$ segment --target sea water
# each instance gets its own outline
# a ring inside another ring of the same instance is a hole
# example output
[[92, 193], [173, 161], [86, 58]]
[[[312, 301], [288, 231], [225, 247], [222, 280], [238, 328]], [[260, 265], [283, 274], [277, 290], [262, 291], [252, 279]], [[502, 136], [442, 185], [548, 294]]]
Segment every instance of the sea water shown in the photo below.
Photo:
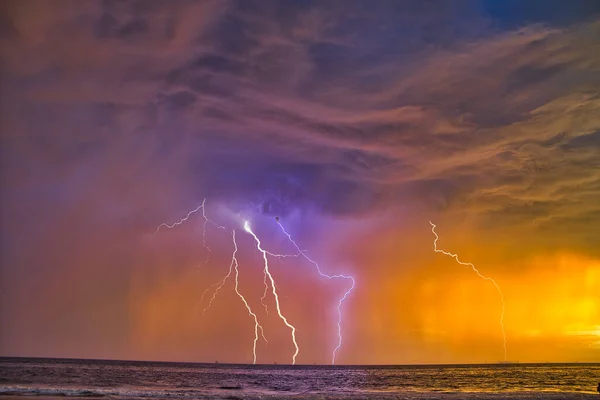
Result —
[[0, 396], [105, 396], [118, 399], [145, 398], [267, 399], [274, 398], [318, 399], [361, 398], [444, 399], [500, 399], [600, 399], [596, 391], [600, 376], [600, 364], [508, 364], [413, 366], [308, 366], [204, 364], [92, 360], [0, 358]]

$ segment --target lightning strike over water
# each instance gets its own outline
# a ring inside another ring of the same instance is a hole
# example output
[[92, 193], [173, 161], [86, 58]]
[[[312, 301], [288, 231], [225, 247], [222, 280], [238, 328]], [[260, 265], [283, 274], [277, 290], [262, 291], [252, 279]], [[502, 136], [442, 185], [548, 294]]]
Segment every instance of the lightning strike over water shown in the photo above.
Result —
[[236, 240], [235, 229], [232, 232], [232, 238], [234, 246], [234, 250], [232, 256], [232, 258], [228, 272], [220, 281], [215, 284], [211, 285], [211, 287], [218, 285], [214, 292], [209, 303], [204, 310], [205, 313], [211, 306], [219, 291], [224, 285], [233, 272], [235, 272], [235, 284], [234, 288], [237, 295], [243, 302], [250, 316], [253, 317], [255, 324], [255, 330], [254, 328], [255, 335], [253, 345], [253, 364], [256, 364], [257, 357], [256, 352], [257, 343], [259, 338], [259, 330], [264, 341], [268, 344], [268, 342], [265, 336], [263, 327], [259, 324], [257, 315], [252, 310], [246, 299], [239, 291], [239, 264], [236, 256], [238, 249]]
[[[269, 343], [265, 336], [263, 327], [259, 324], [257, 315], [253, 311], [243, 295], [239, 292], [239, 264], [236, 257], [238, 249], [235, 233], [233, 229], [232, 236], [234, 247], [232, 258], [228, 272], [222, 279], [208, 287], [203, 293], [200, 302], [201, 305], [206, 294], [211, 288], [216, 287], [210, 300], [208, 305], [203, 309], [204, 314], [211, 306], [219, 291], [224, 285], [233, 272], [231, 271], [235, 271], [235, 292], [243, 302], [250, 316], [253, 317], [255, 324], [255, 336], [253, 344], [253, 364], [256, 364], [257, 355], [256, 354], [256, 348], [258, 340], [258, 333], [259, 329], [264, 342]], [[180, 225], [187, 221], [195, 213], [202, 209], [202, 215], [204, 219], [203, 228], [203, 246], [210, 253], [210, 249], [206, 244], [206, 224], [210, 223], [219, 229], [225, 229], [225, 226], [220, 226], [206, 216], [205, 208], [206, 198], [204, 198], [202, 204], [195, 209], [189, 212], [186, 216], [176, 223], [170, 224], [163, 223], [157, 227], [154, 235], [158, 234], [162, 227], [170, 229]]]
[[246, 232], [253, 236], [257, 246], [257, 249], [262, 253], [264, 262], [264, 269], [266, 276], [268, 276], [271, 285], [272, 293], [274, 297], [277, 311], [279, 316], [282, 320], [286, 326], [290, 328], [292, 332], [292, 340], [294, 344], [295, 348], [295, 352], [292, 357], [292, 364], [295, 364], [297, 356], [299, 352], [299, 348], [296, 339], [296, 328], [288, 322], [287, 318], [282, 314], [280, 306], [279, 299], [276, 288], [275, 281], [272, 275], [269, 270], [267, 252], [261, 247], [261, 243], [259, 239], [256, 235], [252, 230], [248, 221], [244, 221], [244, 228]]
[[435, 230], [436, 225], [430, 221], [431, 229], [432, 233], [435, 235], [434, 244], [434, 251], [454, 258], [457, 263], [465, 266], [469, 266], [481, 279], [487, 280], [493, 283], [497, 290], [500, 295], [501, 301], [502, 310], [500, 319], [500, 323], [502, 331], [503, 340], [504, 360], [508, 359], [507, 358], [507, 352], [506, 335], [504, 327], [504, 322], [505, 306], [504, 297], [502, 292], [499, 286], [493, 278], [487, 277], [480, 273], [476, 267], [471, 263], [467, 263], [460, 261], [457, 254], [450, 253], [443, 250], [437, 248], [437, 243], [439, 238]]
[[256, 340], [254, 344], [254, 364], [256, 360], [256, 342], [258, 339], [258, 329], [260, 329], [262, 337], [267, 344], [268, 340], [265, 338], [263, 327], [258, 322], [257, 316], [252, 311], [246, 300], [240, 292], [238, 286], [239, 270], [238, 268], [239, 264], [236, 255], [238, 250], [235, 233], [235, 229], [232, 232], [232, 238], [234, 246], [234, 250], [232, 256], [232, 260], [227, 274], [222, 279], [211, 285], [204, 291], [200, 302], [202, 305], [202, 300], [207, 292], [212, 288], [216, 286], [212, 296], [208, 304], [203, 311], [203, 315], [212, 305], [212, 304], [219, 292], [231, 275], [234, 270], [235, 272], [235, 291], [244, 303], [249, 313], [255, 320]]
[[[338, 352], [342, 345], [343, 340], [341, 327], [342, 321], [342, 315], [341, 308], [343, 303], [355, 287], [355, 281], [353, 277], [349, 275], [341, 275], [343, 274], [331, 275], [327, 274], [322, 271], [318, 263], [313, 260], [307, 255], [305, 251], [301, 250], [297, 243], [293, 239], [289, 233], [285, 229], [278, 219], [277, 222], [283, 232], [298, 251], [297, 255], [301, 255], [308, 261], [314, 265], [319, 275], [330, 280], [335, 279], [341, 279], [350, 280], [351, 284], [350, 288], [346, 291], [340, 300], [337, 307], [338, 316], [338, 320], [337, 324], [338, 328], [338, 343], [332, 354], [332, 365], [334, 365], [337, 352]], [[279, 254], [274, 256], [280, 256]]]
[[[351, 284], [340, 299], [337, 305], [338, 319], [337, 323], [338, 339], [337, 344], [332, 354], [332, 364], [335, 364], [336, 355], [341, 348], [343, 342], [342, 329], [342, 306], [355, 287], [355, 281], [352, 276], [340, 274], [330, 275], [323, 272], [318, 263], [311, 259], [306, 252], [300, 248], [277, 218], [278, 224], [282, 231], [297, 250], [297, 254], [276, 254], [263, 249], [260, 240], [252, 230], [249, 221], [244, 221], [244, 230], [253, 236], [257, 249], [262, 253], [264, 262], [264, 289], [261, 303], [268, 315], [268, 308], [265, 302], [270, 288], [274, 298], [278, 315], [285, 325], [292, 330], [292, 339], [295, 349], [292, 359], [292, 364], [295, 364], [299, 349], [296, 338], [296, 329], [282, 313], [279, 298], [277, 285], [269, 269], [268, 257], [281, 258], [302, 257], [314, 265], [319, 275], [330, 280], [337, 279], [349, 280]], [[259, 330], [264, 342], [268, 343], [264, 334], [264, 330], [256, 315], [245, 298], [239, 290], [239, 263], [236, 256], [238, 249], [236, 239], [235, 230], [232, 230], [232, 238], [234, 246], [231, 263], [225, 276], [205, 289], [200, 300], [201, 305], [204, 301], [204, 297], [213, 289], [212, 295], [207, 305], [203, 310], [203, 314], [210, 309], [219, 292], [234, 272], [235, 279], [235, 292], [243, 302], [249, 314], [253, 318], [255, 323], [253, 349], [253, 363], [256, 363], [257, 357], [256, 350], [259, 337]], [[209, 256], [211, 251], [206, 242], [207, 224], [211, 224], [218, 229], [225, 229], [224, 225], [220, 226], [206, 216], [206, 199], [203, 199], [202, 204], [190, 212], [182, 219], [172, 224], [163, 223], [155, 230], [155, 235], [163, 228], [170, 229], [180, 225], [189, 220], [191, 216], [201, 210], [203, 219], [202, 242]]]
[[[204, 297], [209, 290], [216, 287], [211, 298], [203, 312], [204, 313], [210, 308], [218, 293], [225, 284], [231, 275], [235, 270], [235, 292], [243, 302], [249, 315], [254, 319], [254, 344], [252, 348], [253, 360], [253, 364], [256, 364], [256, 346], [258, 342], [258, 330], [266, 344], [268, 342], [263, 328], [258, 321], [258, 317], [252, 310], [246, 299], [239, 291], [239, 264], [236, 255], [238, 250], [237, 243], [235, 239], [235, 230], [232, 231], [234, 249], [233, 253], [227, 274], [220, 280], [214, 283], [204, 290], [200, 299], [200, 304], [204, 302]], [[210, 253], [210, 249], [206, 244], [206, 224], [210, 223], [220, 230], [226, 227], [218, 225], [206, 216], [206, 197], [199, 206], [192, 210], [183, 218], [172, 224], [163, 223], [159, 225], [153, 235], [159, 234], [160, 228], [164, 227], [170, 229], [180, 225], [187, 221], [192, 215], [202, 209], [202, 216], [204, 220], [202, 227], [202, 243], [205, 249]], [[208, 258], [205, 260], [208, 262]]]
[[246, 300], [243, 296], [239, 291], [239, 271], [238, 267], [239, 265], [236, 256], [237, 250], [238, 250], [235, 233], [235, 230], [233, 230], [233, 241], [235, 248], [232, 257], [232, 263], [234, 263], [235, 277], [235, 290], [238, 295], [243, 301], [248, 312], [250, 316], [252, 316], [255, 322], [255, 335], [253, 347], [253, 364], [256, 364], [256, 348], [258, 340], [258, 330], [260, 329], [263, 340], [267, 343], [268, 342], [265, 336], [263, 327], [259, 324], [258, 319], [256, 315], [252, 310], [250, 306]]

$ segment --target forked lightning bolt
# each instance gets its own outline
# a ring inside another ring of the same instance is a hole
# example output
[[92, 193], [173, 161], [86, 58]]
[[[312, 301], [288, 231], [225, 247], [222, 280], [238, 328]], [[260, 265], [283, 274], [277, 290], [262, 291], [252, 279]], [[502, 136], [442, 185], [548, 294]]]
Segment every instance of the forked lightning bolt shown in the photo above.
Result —
[[[297, 243], [292, 238], [290, 234], [285, 229], [278, 219], [277, 222], [283, 232], [288, 238], [290, 242], [294, 245], [298, 252], [298, 255], [302, 255], [305, 259], [314, 265], [319, 275], [330, 280], [335, 279], [341, 279], [350, 280], [351, 284], [350, 288], [346, 291], [340, 300], [337, 307], [338, 315], [338, 343], [332, 354], [332, 365], [335, 364], [336, 353], [338, 352], [342, 345], [342, 334], [341, 330], [342, 318], [341, 307], [343, 303], [355, 287], [355, 281], [352, 276], [339, 274], [335, 275], [330, 275], [323, 272], [318, 264], [307, 255], [305, 251], [301, 250]], [[275, 256], [290, 256], [288, 255], [278, 255], [272, 254]]]
[[260, 331], [263, 339], [268, 343], [264, 333], [263, 327], [259, 324], [257, 315], [253, 311], [243, 295], [239, 292], [239, 270], [238, 268], [239, 264], [236, 256], [238, 249], [236, 238], [235, 229], [232, 232], [232, 238], [234, 246], [234, 250], [232, 256], [232, 258], [228, 272], [222, 279], [215, 284], [211, 285], [211, 287], [217, 286], [208, 304], [204, 310], [205, 313], [211, 306], [219, 291], [224, 285], [233, 272], [235, 272], [235, 292], [243, 302], [250, 316], [253, 317], [255, 324], [255, 335], [253, 345], [253, 364], [256, 364], [257, 355], [256, 354], [256, 348], [259, 337], [258, 332]]
[[[255, 336], [253, 346], [253, 362], [255, 365], [257, 359], [256, 352], [256, 348], [258, 340], [258, 331], [260, 330], [262, 338], [267, 342], [262, 325], [259, 324], [257, 315], [252, 310], [249, 304], [239, 290], [239, 265], [236, 256], [238, 249], [235, 234], [235, 229], [232, 233], [234, 248], [232, 259], [227, 275], [222, 279], [214, 284], [210, 285], [203, 293], [200, 302], [201, 305], [208, 290], [216, 286], [215, 290], [208, 305], [204, 310], [205, 313], [210, 307], [218, 292], [226, 282], [231, 275], [232, 271], [235, 271], [235, 289], [236, 293], [244, 303], [249, 315], [253, 317], [255, 324]], [[206, 226], [208, 222], [221, 230], [226, 228], [218, 225], [206, 216], [205, 207], [206, 197], [200, 206], [190, 212], [183, 218], [179, 221], [172, 224], [162, 223], [157, 228], [154, 235], [158, 234], [162, 227], [170, 229], [180, 225], [187, 221], [195, 213], [202, 209], [202, 215], [204, 219], [203, 228], [203, 247], [210, 253], [210, 249], [206, 244]]]
[[460, 261], [457, 254], [450, 253], [443, 250], [437, 248], [437, 243], [439, 239], [438, 235], [435, 231], [436, 225], [430, 221], [431, 229], [432, 233], [435, 235], [434, 244], [434, 251], [454, 258], [457, 263], [465, 266], [469, 266], [479, 277], [485, 280], [492, 282], [495, 287], [500, 295], [501, 301], [502, 310], [500, 319], [500, 323], [502, 331], [503, 341], [504, 356], [504, 360], [506, 360], [507, 356], [506, 333], [505, 335], [504, 322], [505, 306], [504, 297], [502, 292], [499, 286], [493, 278], [487, 277], [480, 273], [476, 267], [471, 263], [467, 263]]
[[264, 332], [263, 327], [259, 324], [258, 319], [255, 313], [254, 313], [244, 297], [240, 294], [239, 289], [239, 275], [238, 262], [236, 257], [237, 249], [237, 243], [235, 239], [235, 229], [233, 232], [233, 240], [235, 247], [232, 259], [235, 261], [234, 269], [235, 267], [235, 290], [238, 295], [243, 301], [246, 307], [248, 312], [253, 318], [255, 322], [255, 335], [253, 347], [253, 364], [256, 364], [256, 347], [258, 340], [258, 329], [260, 329], [263, 339], [267, 342]]
[[[268, 284], [266, 271], [264, 271], [264, 276], [263, 280], [264, 286], [263, 296], [261, 298], [261, 303], [263, 306], [267, 315], [268, 315], [268, 308], [265, 302], [265, 300], [268, 294], [269, 285]], [[276, 254], [265, 250], [265, 253], [270, 256], [278, 258], [299, 257], [299, 254]]]
[[295, 348], [295, 352], [292, 357], [292, 364], [295, 364], [297, 356], [299, 352], [299, 348], [296, 339], [296, 328], [288, 322], [287, 318], [282, 314], [280, 306], [279, 299], [276, 288], [275, 281], [272, 275], [269, 270], [268, 257], [267, 258], [268, 253], [261, 247], [261, 243], [259, 239], [256, 235], [251, 229], [249, 221], [244, 221], [244, 228], [246, 232], [252, 235], [256, 243], [257, 249], [262, 253], [264, 262], [264, 271], [266, 275], [269, 279], [273, 296], [275, 300], [276, 309], [280, 318], [284, 323], [287, 326], [291, 329], [292, 335], [292, 340], [294, 344]]
[[[282, 313], [276, 283], [269, 269], [268, 256], [279, 258], [294, 257], [301, 256], [314, 265], [319, 275], [328, 279], [345, 279], [351, 282], [349, 289], [345, 291], [337, 306], [338, 316], [337, 326], [338, 330], [338, 341], [332, 355], [332, 364], [335, 364], [336, 355], [342, 345], [342, 316], [341, 307], [356, 285], [353, 277], [348, 275], [330, 275], [323, 272], [318, 264], [307, 255], [305, 251], [301, 250], [297, 244], [277, 219], [278, 225], [299, 253], [295, 254], [276, 254], [263, 249], [260, 240], [252, 230], [249, 221], [244, 221], [244, 230], [251, 235], [256, 243], [257, 249], [261, 252], [264, 262], [264, 289], [261, 302], [268, 314], [268, 309], [265, 301], [270, 287], [274, 298], [278, 315], [285, 325], [291, 329], [292, 339], [295, 349], [292, 359], [292, 364], [295, 364], [299, 349], [296, 339], [296, 329]], [[256, 349], [259, 337], [259, 329], [263, 339], [267, 342], [263, 328], [260, 324], [257, 316], [239, 290], [239, 264], [236, 256], [238, 249], [235, 230], [232, 230], [232, 237], [234, 248], [230, 265], [226, 275], [221, 279], [208, 287], [203, 293], [200, 301], [202, 305], [205, 295], [213, 288], [214, 290], [208, 304], [204, 309], [204, 313], [211, 307], [214, 300], [233, 272], [235, 277], [235, 292], [243, 302], [250, 316], [255, 320], [255, 332], [253, 346], [253, 364], [257, 359]], [[206, 216], [205, 198], [201, 205], [187, 214], [184, 218], [172, 224], [163, 223], [158, 226], [154, 234], [158, 234], [161, 228], [171, 229], [188, 221], [191, 216], [201, 210], [204, 219], [203, 228], [202, 243], [208, 254], [206, 262], [208, 262], [211, 250], [206, 243], [206, 228], [208, 223], [220, 229], [226, 228], [218, 225]]]

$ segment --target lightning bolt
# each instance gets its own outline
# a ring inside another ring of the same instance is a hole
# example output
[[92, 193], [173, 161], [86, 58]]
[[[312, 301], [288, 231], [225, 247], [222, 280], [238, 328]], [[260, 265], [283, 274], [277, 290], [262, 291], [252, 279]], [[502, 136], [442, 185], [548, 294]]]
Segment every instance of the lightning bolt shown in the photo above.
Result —
[[261, 298], [261, 303], [263, 306], [267, 315], [268, 315], [268, 308], [265, 302], [265, 300], [267, 296], [269, 287], [267, 279], [267, 271], [268, 270], [264, 269], [264, 278], [263, 276], [264, 289], [263, 294]]
[[[269, 287], [267, 279], [267, 274], [265, 270], [264, 273], [264, 278], [263, 280], [264, 284], [264, 288], [263, 295], [261, 298], [261, 303], [263, 306], [267, 315], [268, 315], [268, 308], [265, 302], [265, 300], [267, 296]], [[277, 258], [299, 257], [299, 254], [276, 254], [265, 250], [265, 253], [270, 256]]]
[[268, 276], [271, 286], [273, 296], [275, 300], [276, 308], [279, 316], [282, 320], [286, 326], [290, 327], [292, 334], [292, 340], [294, 344], [295, 348], [295, 352], [292, 357], [292, 364], [295, 364], [297, 356], [299, 352], [299, 348], [296, 339], [296, 328], [290, 324], [284, 315], [282, 314], [279, 301], [279, 297], [276, 290], [275, 281], [272, 275], [269, 270], [267, 252], [261, 247], [261, 243], [259, 239], [256, 235], [251, 229], [249, 221], [244, 221], [244, 230], [251, 235], [252, 235], [256, 243], [258, 250], [262, 253], [264, 262], [264, 271], [266, 276]]
[[177, 226], [181, 225], [189, 219], [193, 214], [197, 212], [201, 209], [204, 209], [204, 205], [205, 203], [203, 200], [202, 204], [195, 209], [191, 210], [186, 216], [177, 222], [173, 223], [174, 224], [161, 223], [156, 229], [154, 233], [155, 237], [159, 232], [162, 227], [164, 227], [168, 229], [171, 229]]
[[[350, 288], [345, 292], [343, 296], [339, 301], [337, 308], [338, 316], [338, 320], [337, 324], [338, 328], [338, 343], [332, 354], [332, 365], [334, 365], [337, 352], [338, 352], [342, 345], [343, 340], [342, 333], [342, 315], [341, 308], [343, 303], [351, 293], [355, 286], [355, 281], [353, 277], [349, 275], [344, 275], [340, 274], [336, 275], [330, 275], [323, 272], [318, 263], [313, 260], [307, 255], [305, 251], [301, 250], [297, 243], [293, 239], [283, 226], [277, 219], [277, 223], [283, 232], [298, 251], [296, 256], [301, 255], [308, 261], [314, 265], [319, 275], [330, 280], [337, 279], [341, 279], [350, 280], [351, 284]], [[288, 255], [274, 255], [277, 256], [290, 256]]]
[[[232, 237], [234, 248], [231, 261], [228, 272], [222, 279], [211, 285], [203, 292], [200, 302], [201, 305], [205, 296], [211, 288], [215, 289], [208, 304], [204, 309], [203, 314], [210, 308], [218, 293], [235, 270], [235, 292], [244, 304], [250, 316], [254, 319], [255, 325], [255, 335], [253, 345], [253, 364], [256, 364], [257, 357], [256, 352], [257, 343], [259, 339], [259, 331], [265, 343], [269, 343], [265, 336], [263, 327], [259, 323], [257, 315], [253, 311], [245, 298], [239, 290], [239, 264], [236, 256], [238, 249], [236, 239], [235, 230], [232, 230]], [[203, 226], [203, 246], [210, 255], [210, 249], [206, 243], [206, 226], [209, 223], [219, 229], [225, 229], [225, 226], [220, 226], [206, 216], [206, 198], [204, 198], [201, 204], [196, 208], [192, 210], [182, 219], [172, 224], [163, 223], [158, 226], [154, 234], [155, 236], [159, 233], [161, 228], [171, 229], [184, 223], [194, 214], [201, 210], [204, 219]], [[207, 263], [209, 258], [207, 256]]]
[[502, 313], [501, 311], [500, 323], [502, 332], [503, 340], [504, 360], [508, 359], [507, 358], [507, 352], [506, 335], [504, 327], [504, 322], [505, 306], [504, 297], [502, 292], [499, 286], [493, 278], [487, 277], [480, 273], [478, 269], [471, 263], [467, 263], [460, 261], [457, 254], [450, 253], [443, 250], [437, 248], [437, 243], [439, 239], [438, 235], [435, 231], [436, 225], [430, 221], [431, 229], [432, 233], [435, 235], [434, 244], [434, 251], [454, 258], [457, 263], [465, 266], [469, 266], [479, 277], [485, 280], [492, 282], [499, 294], [501, 299]]
[[[260, 301], [268, 315], [268, 308], [265, 302], [270, 285], [279, 317], [292, 332], [292, 339], [295, 349], [292, 359], [292, 364], [295, 364], [299, 349], [296, 338], [296, 329], [282, 313], [276, 283], [269, 269], [268, 256], [278, 258], [297, 257], [301, 256], [314, 265], [319, 275], [328, 279], [345, 279], [351, 282], [350, 288], [345, 291], [337, 306], [338, 316], [338, 343], [332, 354], [332, 364], [335, 364], [336, 355], [343, 343], [342, 330], [342, 314], [341, 307], [356, 285], [353, 277], [348, 275], [330, 275], [323, 272], [318, 263], [311, 259], [297, 244], [279, 221], [277, 222], [281, 229], [297, 250], [297, 254], [276, 254], [263, 249], [260, 240], [252, 230], [249, 221], [244, 221], [244, 230], [253, 236], [258, 250], [262, 253], [264, 262], [264, 291]], [[253, 364], [257, 360], [256, 349], [259, 338], [259, 330], [263, 340], [268, 343], [263, 328], [260, 324], [257, 316], [239, 290], [239, 264], [236, 256], [238, 249], [235, 230], [232, 230], [232, 237], [234, 248], [230, 265], [226, 275], [218, 281], [212, 284], [203, 292], [200, 302], [202, 304], [207, 293], [214, 288], [212, 295], [203, 313], [210, 309], [214, 300], [231, 275], [235, 271], [235, 291], [244, 304], [250, 316], [255, 320], [255, 335], [253, 345]], [[203, 225], [202, 243], [207, 252], [207, 258], [205, 262], [209, 261], [211, 250], [207, 244], [206, 239], [207, 225], [211, 224], [218, 229], [225, 229], [224, 225], [220, 226], [206, 216], [206, 198], [204, 198], [200, 206], [190, 211], [183, 219], [171, 224], [163, 223], [158, 226], [154, 234], [155, 236], [160, 232], [161, 228], [172, 229], [188, 221], [192, 215], [200, 211], [204, 220]]]
[[[207, 306], [202, 310], [204, 315], [208, 309], [212, 306], [212, 304], [221, 288], [223, 287], [227, 280], [231, 275], [233, 268], [234, 261], [233, 262], [233, 258], [228, 271], [228, 272], [223, 278], [210, 286], [205, 291], [202, 296], [201, 301], [202, 305], [202, 300], [210, 288], [217, 286], [213, 293], [211, 297]], [[237, 250], [237, 245], [234, 251], [234, 258], [235, 260], [235, 253]]]
[[239, 264], [236, 256], [238, 249], [236, 238], [236, 231], [232, 230], [232, 239], [234, 246], [232, 257], [228, 272], [222, 279], [208, 288], [205, 293], [212, 287], [217, 286], [208, 304], [204, 310], [204, 313], [210, 308], [219, 291], [224, 285], [233, 272], [235, 272], [235, 292], [244, 304], [250, 316], [254, 319], [255, 325], [255, 330], [254, 328], [255, 335], [253, 345], [253, 364], [256, 364], [257, 357], [256, 352], [257, 343], [259, 339], [259, 329], [263, 339], [267, 344], [268, 342], [265, 336], [263, 327], [259, 324], [257, 315], [252, 310], [246, 299], [239, 291]]
[[225, 229], [225, 227], [217, 224], [206, 216], [206, 212], [205, 208], [206, 198], [204, 198], [201, 204], [196, 208], [192, 210], [183, 218], [176, 222], [172, 224], [162, 223], [158, 226], [153, 236], [156, 236], [159, 232], [161, 228], [171, 229], [181, 225], [187, 221], [188, 221], [190, 217], [198, 211], [202, 210], [202, 215], [204, 220], [203, 225], [203, 241], [202, 239], [203, 246], [207, 251], [207, 258], [205, 262], [206, 264], [209, 260], [211, 250], [208, 246], [206, 242], [206, 228], [208, 223], [210, 223], [215, 227], [219, 229]]
[[234, 268], [235, 270], [235, 290], [238, 295], [242, 300], [250, 316], [252, 316], [254, 320], [255, 324], [255, 335], [253, 347], [253, 364], [256, 364], [256, 347], [258, 340], [258, 330], [260, 329], [263, 340], [267, 343], [268, 342], [265, 336], [263, 327], [259, 324], [258, 319], [256, 315], [252, 310], [247, 301], [239, 291], [239, 274], [238, 263], [236, 255], [238, 249], [237, 244], [235, 237], [235, 230], [233, 230], [233, 240], [235, 247], [235, 249], [231, 260], [235, 262]]

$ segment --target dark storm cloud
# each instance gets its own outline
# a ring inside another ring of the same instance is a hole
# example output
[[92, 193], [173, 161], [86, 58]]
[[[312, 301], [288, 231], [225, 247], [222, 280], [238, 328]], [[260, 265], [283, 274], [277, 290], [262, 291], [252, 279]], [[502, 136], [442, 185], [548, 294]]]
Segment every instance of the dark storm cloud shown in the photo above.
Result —
[[[559, 20], [525, 5], [520, 15], [490, 2], [462, 2], [458, 8], [446, 2], [177, 2], [163, 1], [26, 3], [7, 2], [2, 34], [3, 64], [2, 92], [4, 161], [12, 172], [3, 174], [6, 186], [43, 183], [64, 196], [85, 186], [88, 176], [103, 177], [112, 191], [112, 176], [123, 188], [136, 181], [143, 187], [176, 186], [176, 197], [200, 198], [208, 196], [240, 207], [248, 203], [267, 213], [281, 214], [296, 208], [314, 208], [332, 214], [357, 215], [396, 206], [399, 201], [413, 200], [433, 209], [473, 210], [491, 225], [516, 225], [527, 218], [546, 230], [569, 226], [589, 239], [597, 233], [597, 207], [600, 202], [600, 150], [598, 146], [600, 69], [600, 26], [591, 3], [577, 3]], [[165, 191], [154, 199], [169, 204]], [[10, 201], [18, 201], [19, 192], [14, 190]]]

